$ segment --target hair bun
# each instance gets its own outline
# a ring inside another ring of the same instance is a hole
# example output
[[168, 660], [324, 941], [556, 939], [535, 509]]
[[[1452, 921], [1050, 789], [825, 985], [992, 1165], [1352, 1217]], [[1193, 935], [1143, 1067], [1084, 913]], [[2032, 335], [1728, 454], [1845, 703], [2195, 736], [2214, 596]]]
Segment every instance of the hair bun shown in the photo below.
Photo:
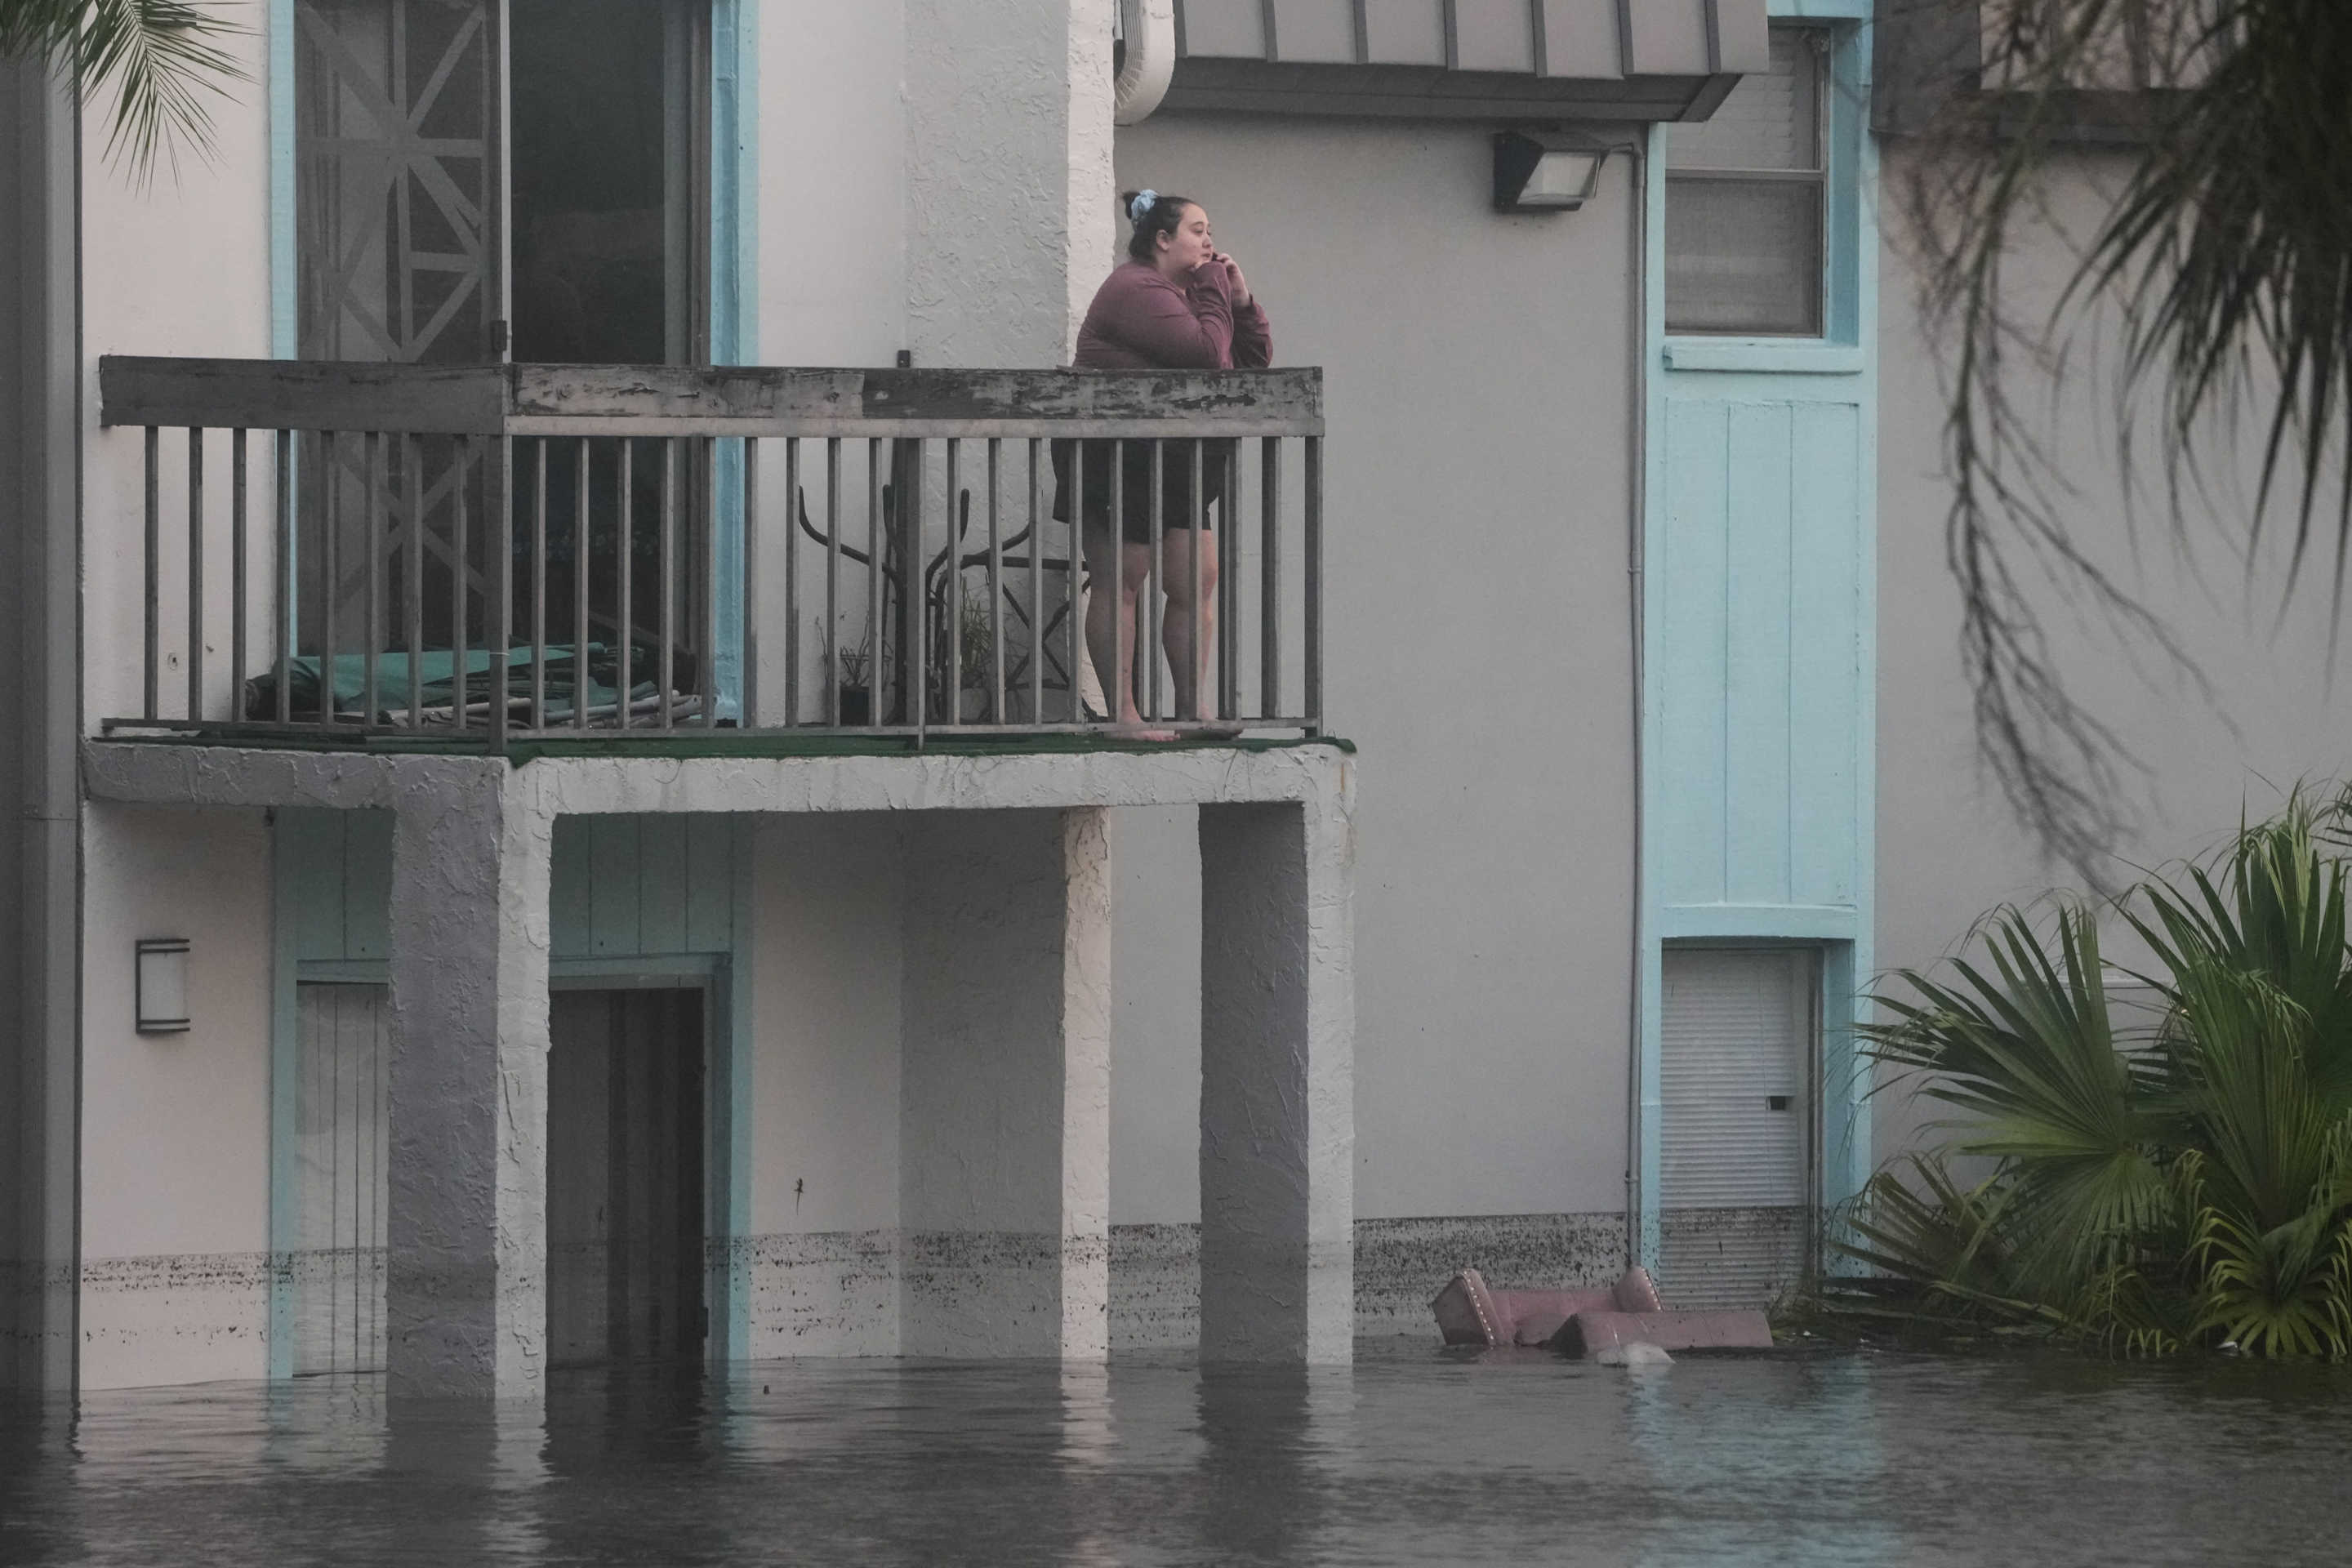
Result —
[[1130, 194], [1127, 205], [1128, 215], [1131, 223], [1140, 224], [1157, 203], [1159, 195], [1154, 191], [1147, 189]]

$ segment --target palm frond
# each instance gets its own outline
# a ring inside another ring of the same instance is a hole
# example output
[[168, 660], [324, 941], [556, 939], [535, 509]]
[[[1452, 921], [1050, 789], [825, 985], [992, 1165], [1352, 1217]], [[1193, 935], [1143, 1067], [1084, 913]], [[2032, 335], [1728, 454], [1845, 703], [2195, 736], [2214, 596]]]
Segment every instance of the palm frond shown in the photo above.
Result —
[[[2121, 405], [2149, 402], [2160, 426], [2173, 525], [2189, 527], [2183, 497], [2204, 494], [2204, 456], [2236, 461], [2235, 422], [2250, 414], [2260, 427], [2258, 482], [2237, 543], [2251, 559], [2273, 515], [2290, 520], [2289, 584], [2328, 552], [2339, 622], [2352, 530], [2352, 117], [2342, 113], [2342, 82], [2352, 78], [2352, 8], [2336, 0], [1991, 0], [1960, 8], [1944, 0], [1897, 0], [1898, 7], [1980, 15], [1981, 52], [1964, 60], [1895, 194], [1921, 265], [1926, 315], [1951, 347], [1945, 448], [1955, 488], [1945, 542], [1964, 598], [1963, 648], [1981, 746], [2013, 807], [2048, 847], [2099, 884], [2124, 815], [2117, 794], [2137, 759], [2070, 690], [2049, 650], [2037, 594], [2049, 585], [2201, 689], [2203, 676], [2163, 621], [2103, 570], [2070, 521], [2071, 492], [2041, 434], [2042, 416], [2017, 400], [2012, 362], [2055, 367], [2105, 308], [2118, 324]], [[2067, 150], [2088, 89], [2133, 106], [2132, 136], [2108, 147], [2130, 164], [2079, 247], [2070, 282], [2046, 320], [2021, 316], [2009, 295], [2004, 260], [2047, 215], [2048, 173]], [[2120, 467], [2130, 472], [2132, 417], [2120, 420]]]
[[2210, 859], [2148, 879], [2116, 906], [2154, 952], [2164, 1021], [2151, 1041], [2116, 1029], [2095, 906], [2065, 901], [2042, 926], [2011, 907], [1979, 923], [1971, 952], [1933, 975], [1900, 971], [1879, 998], [1885, 1018], [1863, 1030], [1870, 1056], [1950, 1113], [1936, 1124], [1950, 1152], [1995, 1162], [1986, 1182], [1963, 1189], [1933, 1153], [1879, 1173], [1832, 1243], [1867, 1267], [1918, 1287], [1921, 1312], [2089, 1340], [2130, 1354], [2229, 1339], [2253, 1354], [2352, 1357], [2352, 1111], [2337, 1076], [2352, 1027], [2342, 858], [2329, 851], [2326, 815], [2300, 790], [2272, 821], [2245, 825]]
[[116, 99], [106, 153], [126, 159], [142, 180], [151, 175], [159, 156], [175, 168], [181, 145], [209, 157], [215, 142], [208, 99], [247, 74], [217, 41], [243, 30], [191, 0], [0, 0], [0, 57], [41, 56], [76, 78], [85, 92], [110, 89]]

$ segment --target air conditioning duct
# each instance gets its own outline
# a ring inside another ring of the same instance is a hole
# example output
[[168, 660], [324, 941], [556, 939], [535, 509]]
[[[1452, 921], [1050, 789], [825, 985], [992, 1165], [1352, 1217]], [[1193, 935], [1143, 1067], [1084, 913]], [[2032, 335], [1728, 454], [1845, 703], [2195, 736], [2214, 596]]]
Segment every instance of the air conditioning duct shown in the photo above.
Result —
[[1122, 46], [1116, 73], [1114, 123], [1127, 126], [1143, 121], [1159, 107], [1170, 86], [1175, 60], [1174, 0], [1118, 0], [1119, 40]]

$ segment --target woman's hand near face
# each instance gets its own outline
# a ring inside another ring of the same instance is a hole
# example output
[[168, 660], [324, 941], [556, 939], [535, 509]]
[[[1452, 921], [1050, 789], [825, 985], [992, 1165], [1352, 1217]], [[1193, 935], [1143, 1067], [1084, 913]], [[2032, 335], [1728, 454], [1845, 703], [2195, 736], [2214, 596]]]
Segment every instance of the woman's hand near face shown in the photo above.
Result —
[[1218, 251], [1213, 257], [1213, 264], [1223, 269], [1232, 303], [1237, 308], [1246, 308], [1252, 301], [1252, 295], [1245, 278], [1237, 262], [1228, 255]]

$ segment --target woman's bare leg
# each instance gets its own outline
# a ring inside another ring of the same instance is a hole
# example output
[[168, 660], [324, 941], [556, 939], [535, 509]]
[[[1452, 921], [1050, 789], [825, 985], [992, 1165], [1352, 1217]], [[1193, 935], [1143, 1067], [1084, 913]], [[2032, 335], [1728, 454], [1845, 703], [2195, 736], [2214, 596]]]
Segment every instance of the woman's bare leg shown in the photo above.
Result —
[[[1084, 534], [1090, 588], [1087, 610], [1087, 631], [1089, 651], [1106, 702], [1114, 704], [1116, 722], [1131, 725], [1142, 722], [1135, 695], [1136, 621], [1139, 589], [1149, 580], [1150, 554], [1148, 545], [1123, 544], [1114, 568], [1109, 534], [1107, 529], [1089, 527]], [[1114, 668], [1113, 626], [1117, 626], [1125, 668]]]
[[[1200, 693], [1207, 679], [1209, 652], [1215, 645], [1217, 589], [1219, 561], [1215, 533], [1192, 529], [1170, 530], [1162, 538], [1162, 584], [1168, 603], [1163, 620], [1163, 641], [1173, 681], [1177, 717], [1192, 721], [1208, 717], [1200, 708]], [[1199, 551], [1198, 600], [1194, 599], [1193, 554]]]

